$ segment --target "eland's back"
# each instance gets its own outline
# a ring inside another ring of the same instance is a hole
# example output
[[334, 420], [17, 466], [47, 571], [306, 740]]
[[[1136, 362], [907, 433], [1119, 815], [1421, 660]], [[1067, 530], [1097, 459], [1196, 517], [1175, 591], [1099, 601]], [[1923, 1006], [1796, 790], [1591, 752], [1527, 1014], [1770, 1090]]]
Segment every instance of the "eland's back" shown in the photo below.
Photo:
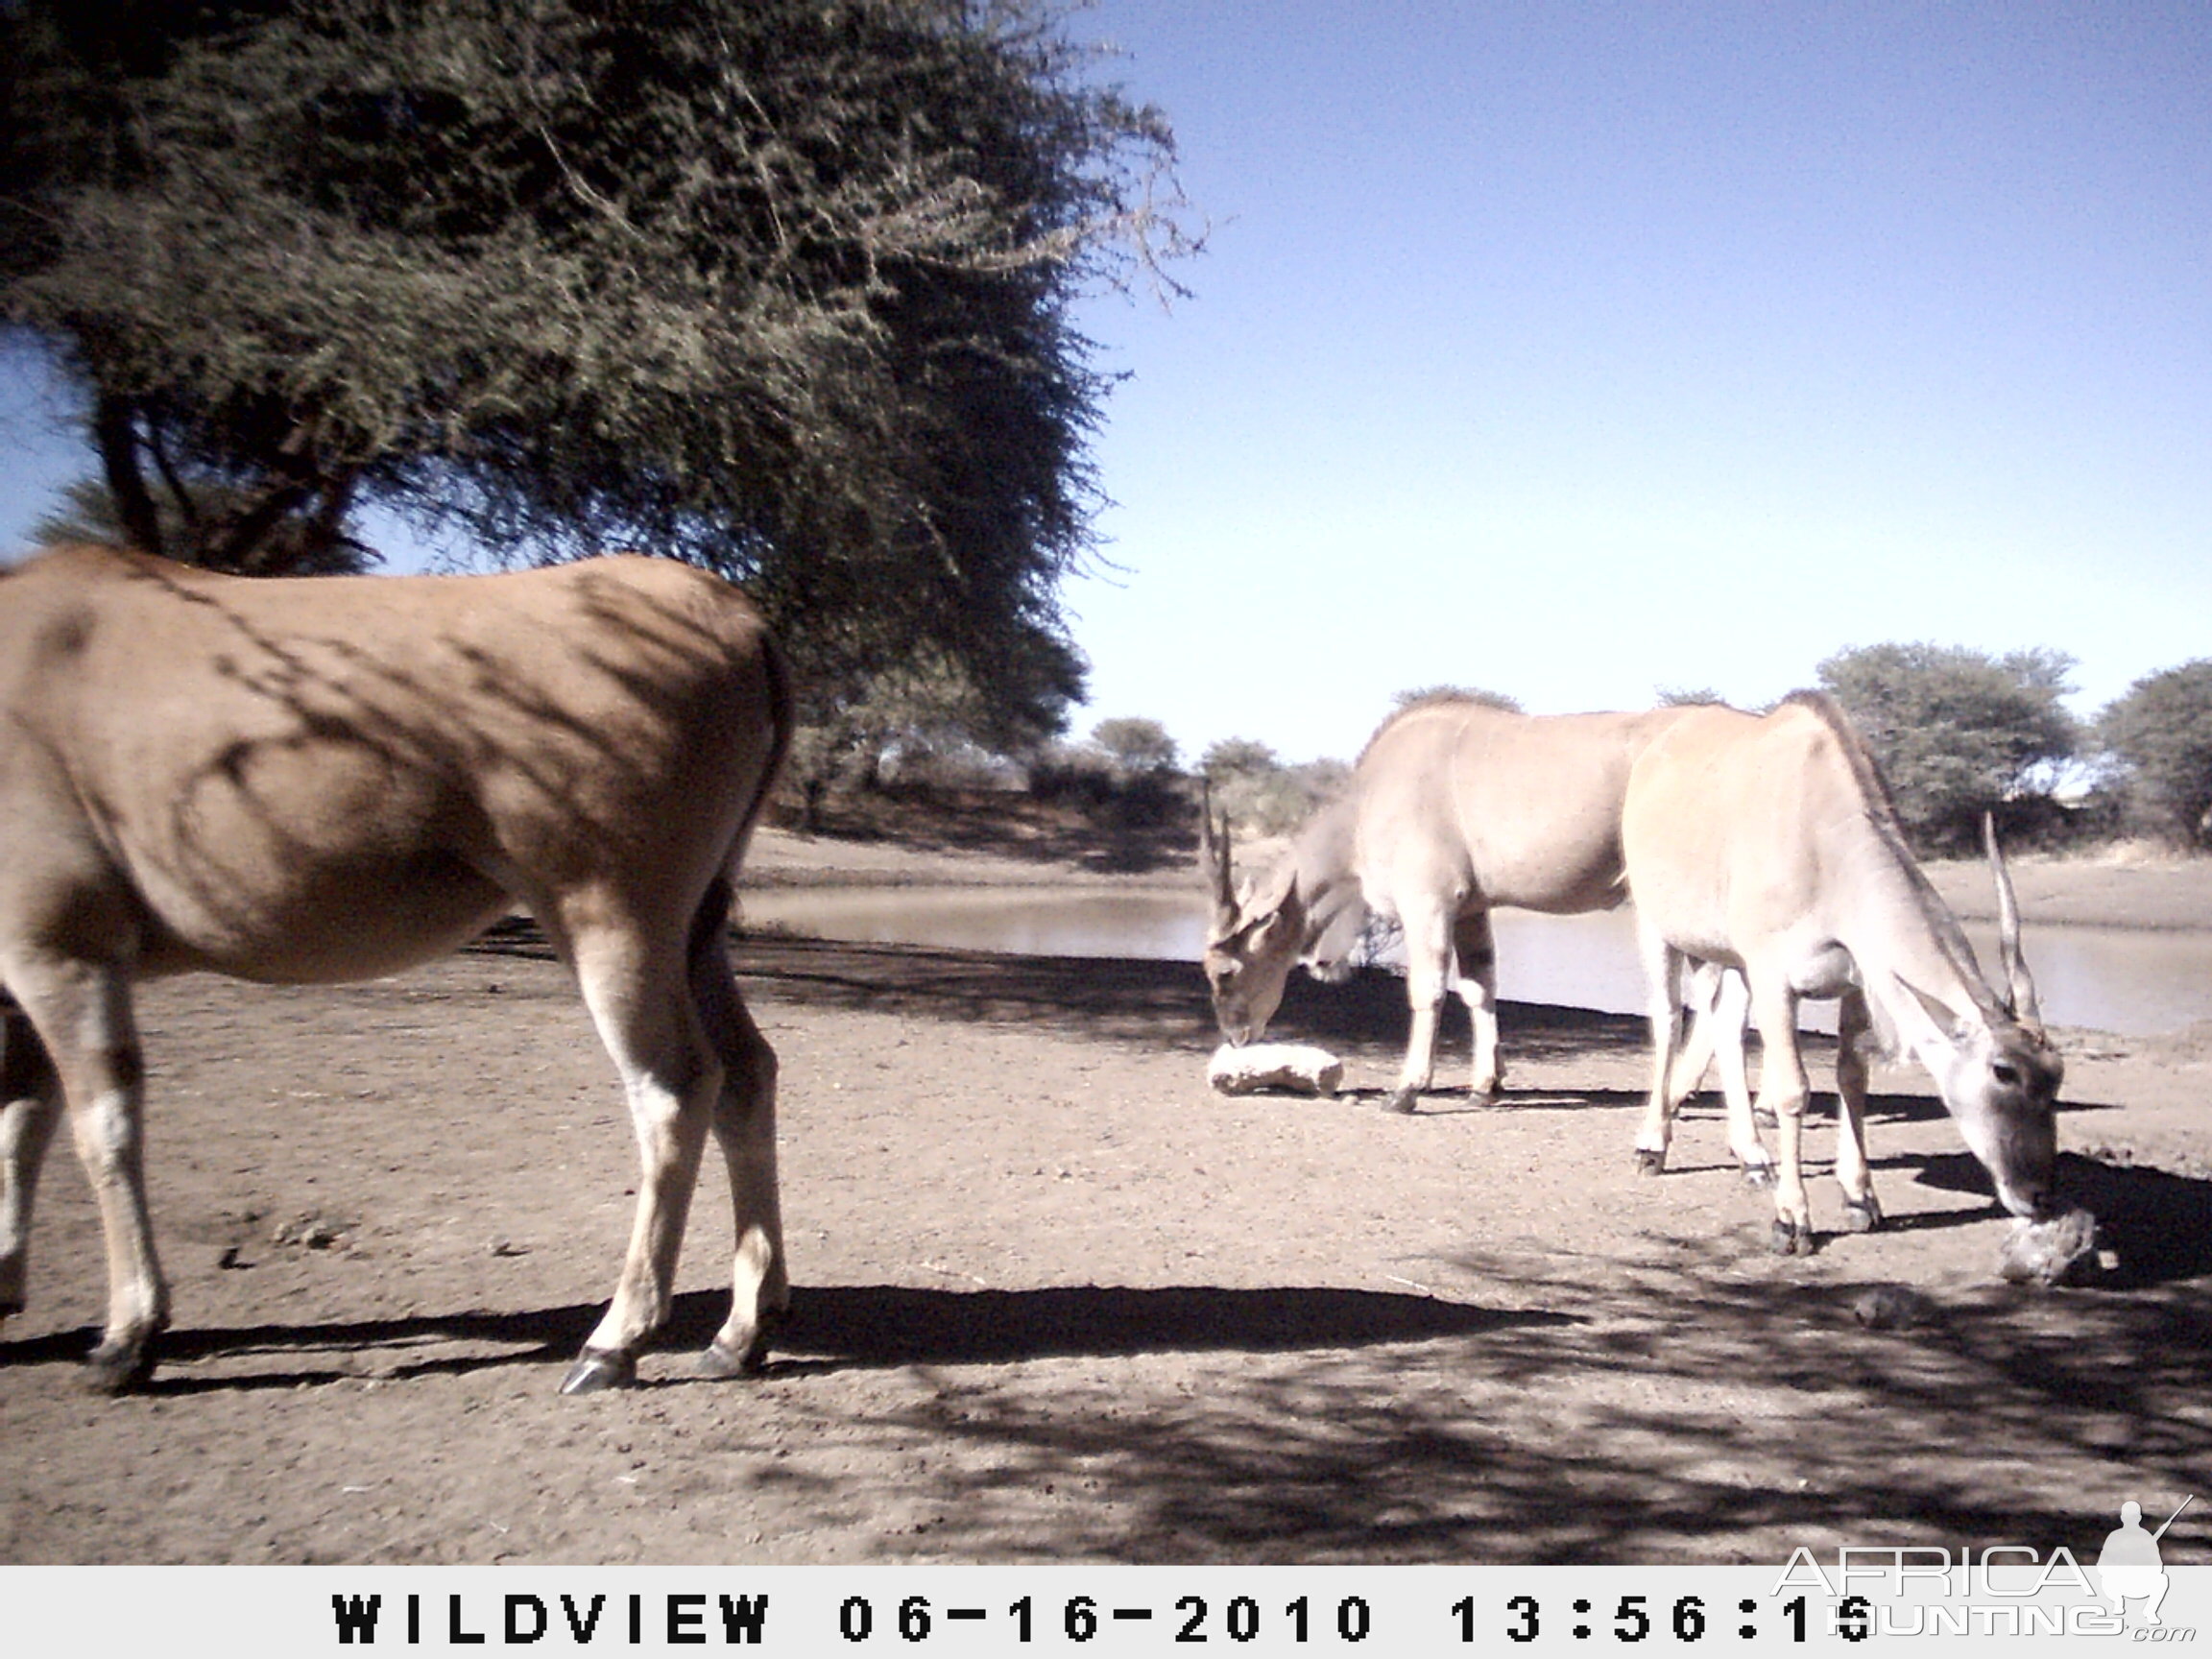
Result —
[[71, 935], [75, 950], [132, 952], [139, 975], [195, 967], [282, 982], [360, 977], [438, 954], [474, 933], [513, 900], [557, 910], [552, 892], [589, 868], [621, 868], [627, 881], [703, 885], [755, 804], [775, 738], [776, 671], [759, 617], [728, 584], [664, 560], [609, 560], [490, 577], [237, 579], [99, 548], [69, 548], [38, 559], [0, 580], [0, 812], [10, 853], [0, 867], [0, 927]]
[[1616, 905], [1624, 898], [1620, 808], [1635, 757], [1683, 712], [1676, 709], [1533, 716], [1470, 699], [1441, 698], [1409, 707], [1380, 729], [1356, 766], [1352, 787], [1357, 813], [1355, 866], [1369, 893], [1421, 894], [1439, 889], [1493, 904], [1570, 915]]

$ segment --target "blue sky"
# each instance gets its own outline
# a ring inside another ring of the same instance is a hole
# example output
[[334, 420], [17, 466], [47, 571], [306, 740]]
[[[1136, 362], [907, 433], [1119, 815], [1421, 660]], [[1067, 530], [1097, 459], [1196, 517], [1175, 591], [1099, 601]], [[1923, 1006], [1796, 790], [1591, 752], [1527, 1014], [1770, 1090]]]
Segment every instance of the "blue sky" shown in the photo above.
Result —
[[1500, 689], [1540, 711], [1647, 705], [1658, 686], [1709, 686], [1751, 704], [1810, 682], [1821, 658], [1848, 645], [1923, 638], [1996, 651], [2049, 644], [2079, 657], [2077, 707], [2094, 710], [2142, 674], [2212, 652], [2212, 12], [2200, 6], [1292, 4], [1262, 9], [1102, 0], [1084, 25], [1126, 52], [1118, 75], [1175, 124], [1187, 189], [1214, 222], [1210, 252], [1184, 273], [1198, 297], [1173, 310], [1107, 303], [1088, 318], [1110, 361], [1130, 371], [1098, 448], [1118, 578], [1070, 590], [1094, 667], [1094, 713], [1152, 714], [1191, 748], [1234, 732], [1293, 756], [1353, 753], [1399, 688], [1446, 681]]
[[[1112, 714], [1160, 718], [1191, 756], [1220, 736], [1257, 736], [1291, 758], [1354, 754], [1399, 688], [1452, 682], [1506, 691], [1536, 711], [1647, 705], [1658, 687], [1708, 687], [1753, 705], [1805, 683], [1832, 651], [1891, 639], [2071, 652], [2084, 713], [2151, 671], [2212, 653], [2212, 10], [2199, 4], [1536, 4], [1100, 0], [1076, 26], [1124, 53], [1108, 73], [1166, 112], [1180, 139], [1183, 184], [1212, 226], [1207, 254], [1178, 269], [1192, 300], [1102, 299], [1082, 315], [1106, 369], [1125, 373], [1095, 445], [1110, 565], [1067, 589], [1094, 692], [1076, 728]], [[11, 543], [69, 474], [19, 359], [0, 357], [0, 541]]]

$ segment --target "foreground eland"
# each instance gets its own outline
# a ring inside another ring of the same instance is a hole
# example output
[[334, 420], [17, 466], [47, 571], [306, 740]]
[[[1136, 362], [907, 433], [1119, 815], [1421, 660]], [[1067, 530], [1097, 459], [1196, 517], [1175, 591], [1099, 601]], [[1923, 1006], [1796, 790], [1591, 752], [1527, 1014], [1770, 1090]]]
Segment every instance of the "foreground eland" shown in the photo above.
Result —
[[[1662, 1167], [1685, 1069], [1678, 1066], [1680, 978], [1686, 961], [1740, 969], [1764, 1051], [1758, 1104], [1774, 1112], [1779, 1133], [1776, 1248], [1805, 1254], [1814, 1239], [1800, 1160], [1808, 1083], [1798, 1042], [1797, 1006], [1804, 997], [1839, 998], [1837, 1176], [1844, 1191], [1847, 1226], [1861, 1232], [1881, 1224], [1863, 1136], [1869, 1037], [1882, 1053], [1911, 1052], [1931, 1073], [1968, 1147], [1993, 1177], [1999, 1198], [2015, 1215], [2041, 1220], [2056, 1212], [2055, 1101], [2063, 1063], [2041, 1027], [2032, 982], [2020, 950], [2016, 906], [1992, 832], [2008, 993], [2001, 999], [1984, 980], [1969, 942], [1907, 849], [1886, 786], [1865, 745], [1831, 697], [1798, 692], [1764, 718], [1716, 707], [1689, 709], [1640, 754], [1630, 774], [1622, 825], [1623, 851], [1651, 992], [1655, 1070], [1637, 1160], [1648, 1173]], [[1743, 1022], [1743, 1002], [1724, 999], [1717, 1030]], [[1721, 997], [1727, 981], [1706, 978], [1707, 996]]]
[[1531, 716], [1461, 696], [1418, 701], [1385, 722], [1368, 742], [1343, 796], [1309, 820], [1281, 860], [1240, 901], [1234, 887], [1227, 826], [1214, 827], [1209, 808], [1203, 835], [1214, 910], [1203, 962], [1221, 1032], [1235, 1045], [1256, 1040], [1280, 1004], [1290, 969], [1302, 959], [1325, 977], [1342, 967], [1372, 910], [1404, 928], [1411, 1024], [1407, 1053], [1387, 1108], [1408, 1113], [1432, 1081], [1436, 1022], [1448, 989], [1466, 1001], [1473, 1024], [1472, 1094], [1494, 1097], [1502, 1082], [1496, 1011], [1497, 971], [1490, 910], [1501, 905], [1563, 915], [1613, 908], [1628, 897], [1620, 829], [1623, 802], [1636, 757], [1689, 710]]
[[108, 549], [73, 546], [0, 575], [0, 982], [11, 995], [0, 1109], [0, 1316], [24, 1306], [27, 1237], [40, 1159], [64, 1102], [104, 1224], [109, 1285], [105, 1332], [88, 1368], [99, 1388], [128, 1389], [149, 1377], [170, 1307], [150, 1227], [142, 1175], [142, 1062], [131, 1006], [134, 980], [198, 969], [270, 983], [337, 982], [385, 974], [451, 950], [517, 903], [531, 911], [569, 968], [626, 1090], [642, 1166], [633, 1234], [613, 1300], [562, 1385], [572, 1393], [632, 1381], [640, 1343], [668, 1314], [678, 1253], [709, 1126], [729, 1165], [735, 1214], [733, 1306], [701, 1367], [724, 1375], [756, 1365], [788, 1295], [775, 1166], [775, 1057], [740, 1001], [725, 950], [734, 870], [790, 735], [789, 689], [781, 657], [754, 607], [728, 582], [670, 561], [626, 557], [477, 577], [238, 579]]

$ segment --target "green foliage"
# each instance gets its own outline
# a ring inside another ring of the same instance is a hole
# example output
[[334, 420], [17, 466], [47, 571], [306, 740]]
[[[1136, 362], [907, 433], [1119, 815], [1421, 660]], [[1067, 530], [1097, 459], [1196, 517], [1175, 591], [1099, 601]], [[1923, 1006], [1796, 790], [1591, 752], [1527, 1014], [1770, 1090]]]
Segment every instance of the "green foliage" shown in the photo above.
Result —
[[2101, 714], [2098, 729], [2102, 741], [2128, 765], [2131, 800], [2158, 829], [2182, 843], [2200, 849], [2212, 848], [2212, 659], [2201, 659], [2142, 678]]
[[1232, 737], [1218, 740], [1209, 746], [1200, 758], [1198, 772], [1216, 787], [1238, 777], [1266, 775], [1281, 770], [1283, 763], [1270, 746], [1257, 740]]
[[1429, 703], [1461, 701], [1471, 702], [1511, 712], [1520, 712], [1523, 707], [1518, 700], [1504, 694], [1479, 688], [1441, 684], [1398, 691], [1392, 698], [1393, 709], [1403, 710]]
[[1836, 696], [1866, 739], [1885, 774], [1905, 828], [1924, 852], [1969, 853], [1977, 845], [1982, 813], [2027, 797], [2048, 797], [2056, 781], [2056, 768], [2077, 751], [2076, 725], [2061, 704], [2074, 660], [2052, 650], [2038, 649], [1994, 658], [1970, 649], [1915, 643], [1857, 648], [1829, 658], [1817, 666], [1820, 685]]
[[1720, 693], [1709, 687], [1659, 686], [1655, 691], [1657, 706], [1665, 707], [1726, 706], [1726, 700]]
[[337, 524], [358, 504], [387, 507], [432, 536], [526, 559], [625, 546], [688, 558], [742, 579], [765, 602], [806, 670], [854, 682], [925, 645], [949, 653], [985, 688], [1035, 651], [1071, 671], [1056, 587], [1088, 548], [1096, 497], [1084, 448], [1108, 383], [1068, 317], [1079, 294], [1144, 273], [1190, 245], [1172, 217], [1171, 138], [1159, 114], [1088, 80], [1092, 59], [1040, 0], [252, 0], [172, 8], [131, 0], [20, 0], [0, 10], [0, 312], [53, 344], [83, 389], [119, 518], [143, 544], [250, 569], [283, 517]]
[[1145, 718], [1118, 717], [1100, 721], [1093, 728], [1089, 741], [1119, 774], [1131, 777], [1148, 773], [1173, 773], [1178, 763], [1178, 746], [1161, 722]]
[[799, 719], [785, 771], [803, 796], [805, 827], [812, 830], [826, 797], [834, 789], [871, 788], [881, 780], [887, 758], [895, 756], [906, 766], [950, 757], [973, 760], [1021, 753], [1041, 744], [1058, 731], [1068, 692], [1063, 685], [1002, 685], [986, 694], [960, 662], [940, 651], [926, 649], [860, 679], [812, 685], [801, 691]]
[[1214, 811], [1226, 814], [1234, 827], [1252, 833], [1270, 835], [1288, 833], [1344, 789], [1351, 768], [1339, 760], [1325, 758], [1298, 765], [1286, 765], [1269, 746], [1253, 739], [1226, 738], [1208, 746], [1198, 767], [1208, 783]]

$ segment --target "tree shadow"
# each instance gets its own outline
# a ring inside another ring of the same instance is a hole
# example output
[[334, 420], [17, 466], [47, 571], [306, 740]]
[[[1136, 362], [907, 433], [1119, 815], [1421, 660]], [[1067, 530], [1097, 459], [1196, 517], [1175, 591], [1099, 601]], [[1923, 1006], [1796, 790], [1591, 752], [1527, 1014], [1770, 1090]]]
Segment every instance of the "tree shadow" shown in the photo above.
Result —
[[[2083, 1493], [2080, 1473], [2127, 1458], [2125, 1479], [2193, 1490], [2206, 1475], [2212, 1424], [2196, 1406], [2212, 1356], [2212, 1319], [2202, 1296], [2101, 1297], [1992, 1286], [1957, 1295], [1912, 1331], [1866, 1330], [1851, 1308], [1865, 1286], [1745, 1274], [1725, 1242], [1662, 1238], [1643, 1261], [1597, 1263], [1563, 1253], [1466, 1255], [1454, 1267], [1575, 1318], [1515, 1325], [1508, 1340], [1449, 1341], [1418, 1360], [1368, 1351], [1303, 1357], [1296, 1367], [1261, 1365], [1125, 1422], [1126, 1396], [1105, 1383], [1073, 1398], [986, 1386], [957, 1388], [903, 1407], [880, 1431], [968, 1450], [933, 1459], [946, 1559], [1092, 1558], [1137, 1562], [1475, 1562], [1626, 1564], [1692, 1560], [1779, 1562], [1794, 1545], [2024, 1539], [2093, 1552], [2111, 1522], [2101, 1490]], [[1094, 1497], [1053, 1513], [1049, 1547], [1039, 1546], [1032, 1494], [1078, 1477]]]

